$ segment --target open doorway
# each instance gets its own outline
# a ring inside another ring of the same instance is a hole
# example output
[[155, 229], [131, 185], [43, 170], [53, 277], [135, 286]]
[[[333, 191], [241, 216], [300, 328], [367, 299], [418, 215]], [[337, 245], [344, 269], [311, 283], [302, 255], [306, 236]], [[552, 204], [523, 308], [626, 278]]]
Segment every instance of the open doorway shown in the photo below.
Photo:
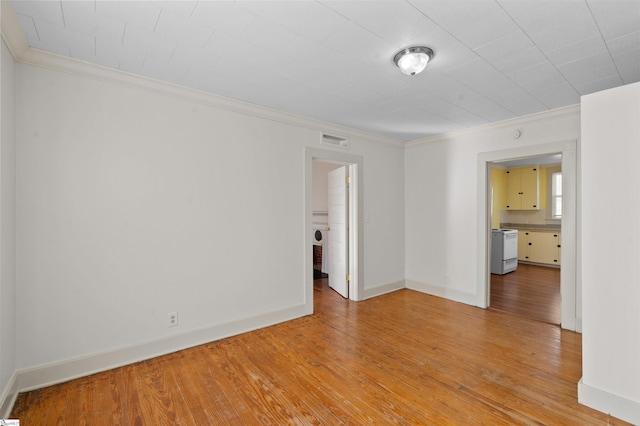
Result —
[[490, 308], [559, 326], [561, 322], [561, 255], [562, 189], [562, 154], [555, 154], [511, 160], [491, 162], [490, 167], [490, 181], [489, 186], [491, 226]]
[[482, 153], [478, 155], [478, 214], [477, 223], [478, 235], [477, 242], [478, 270], [477, 305], [487, 309], [491, 304], [491, 251], [492, 247], [491, 196], [491, 167], [492, 163], [560, 153], [562, 155], [561, 166], [563, 175], [562, 182], [562, 215], [561, 220], [562, 240], [560, 250], [561, 262], [560, 277], [561, 313], [561, 327], [570, 330], [581, 331], [581, 319], [580, 290], [576, 277], [577, 270], [576, 266], [577, 258], [576, 254], [578, 242], [576, 221], [577, 213], [577, 140], [561, 141]]
[[349, 233], [350, 189], [350, 174], [352, 166], [317, 160], [313, 160], [313, 192], [312, 196], [313, 210], [313, 264], [314, 286], [318, 286], [317, 280], [325, 280], [329, 287], [345, 298], [349, 298], [349, 283], [350, 279], [349, 256], [350, 237]]
[[[363, 293], [362, 252], [362, 207], [363, 203], [362, 190], [362, 157], [348, 153], [310, 148], [305, 148], [305, 273], [306, 305], [309, 311], [313, 313], [313, 298], [314, 278], [318, 277], [330, 280], [332, 289], [351, 300], [360, 300]], [[314, 194], [320, 190], [325, 194]]]

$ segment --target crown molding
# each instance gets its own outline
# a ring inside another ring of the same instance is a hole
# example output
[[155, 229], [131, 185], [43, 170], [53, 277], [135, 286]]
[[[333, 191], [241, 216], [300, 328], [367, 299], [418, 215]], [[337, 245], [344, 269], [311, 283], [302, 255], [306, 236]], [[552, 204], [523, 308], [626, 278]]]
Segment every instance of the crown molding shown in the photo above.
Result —
[[467, 135], [490, 131], [507, 127], [512, 127], [522, 125], [542, 119], [573, 115], [580, 116], [580, 104], [576, 104], [570, 106], [549, 110], [539, 112], [524, 116], [517, 117], [493, 123], [483, 125], [448, 133], [437, 135], [408, 142], [404, 146], [407, 148], [431, 143], [441, 141], [449, 140]]
[[475, 127], [405, 142], [383, 136], [274, 109], [143, 76], [40, 50], [29, 46], [16, 14], [10, 1], [0, 0], [1, 28], [2, 37], [16, 62], [67, 73], [137, 89], [143, 90], [228, 111], [313, 130], [325, 133], [339, 134], [351, 138], [359, 138], [400, 148], [407, 148], [501, 128], [525, 124], [532, 121], [565, 115], [579, 114], [580, 108], [579, 104], [541, 112]]
[[333, 133], [354, 138], [360, 138], [397, 147], [404, 146], [401, 142], [390, 138], [278, 110], [218, 95], [139, 75], [40, 50], [29, 46], [11, 3], [5, 0], [1, 0], [1, 21], [2, 37], [16, 62], [67, 73], [151, 92], [224, 110], [327, 133]]
[[567, 114], [579, 113], [580, 104], [506, 120], [498, 122], [406, 142], [367, 132], [294, 114], [210, 93], [139, 75], [44, 51], [29, 46], [16, 14], [10, 1], [0, 0], [1, 30], [2, 37], [16, 62], [67, 73], [172, 97], [183, 100], [198, 103], [219, 109], [313, 130], [324, 133], [332, 133], [351, 138], [361, 138], [366, 140], [405, 149], [411, 147], [510, 126], [518, 125], [537, 120]]
[[14, 59], [21, 57], [29, 47], [25, 36], [23, 32], [14, 9], [11, 2], [6, 0], [0, 0], [0, 15], [1, 35]]

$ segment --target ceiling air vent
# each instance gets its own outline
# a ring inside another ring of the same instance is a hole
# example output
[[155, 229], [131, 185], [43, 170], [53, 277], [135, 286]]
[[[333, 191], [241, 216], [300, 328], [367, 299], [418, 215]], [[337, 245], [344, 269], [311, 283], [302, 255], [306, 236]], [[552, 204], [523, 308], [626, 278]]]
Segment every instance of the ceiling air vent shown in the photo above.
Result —
[[349, 139], [343, 137], [332, 135], [322, 133], [321, 145], [329, 145], [346, 149], [350, 148], [349, 147]]

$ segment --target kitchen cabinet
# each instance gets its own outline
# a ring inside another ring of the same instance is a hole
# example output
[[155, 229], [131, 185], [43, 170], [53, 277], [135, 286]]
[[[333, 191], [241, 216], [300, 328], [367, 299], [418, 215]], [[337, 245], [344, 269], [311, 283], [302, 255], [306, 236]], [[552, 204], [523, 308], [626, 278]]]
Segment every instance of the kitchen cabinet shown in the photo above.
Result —
[[561, 252], [561, 236], [559, 232], [547, 231], [541, 231], [519, 230], [518, 241], [518, 260], [522, 261], [552, 265], [561, 265], [561, 260], [560, 256]]
[[540, 195], [540, 178], [539, 167], [537, 165], [525, 167], [506, 169], [507, 183], [506, 210], [540, 210], [540, 205], [539, 201]]
[[529, 234], [529, 261], [538, 263], [549, 264], [558, 264], [559, 261], [558, 256], [558, 239], [556, 233], [546, 232], [534, 232]]
[[519, 261], [528, 261], [528, 257], [529, 231], [519, 230], [518, 235], [518, 253], [517, 257]]

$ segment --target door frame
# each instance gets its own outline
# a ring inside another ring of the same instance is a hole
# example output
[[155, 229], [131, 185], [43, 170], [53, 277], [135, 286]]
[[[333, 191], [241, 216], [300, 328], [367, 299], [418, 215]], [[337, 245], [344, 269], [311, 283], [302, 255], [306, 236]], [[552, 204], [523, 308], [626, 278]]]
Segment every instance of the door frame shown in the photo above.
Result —
[[349, 284], [349, 299], [356, 301], [362, 300], [364, 296], [364, 277], [363, 268], [364, 262], [363, 245], [363, 199], [363, 156], [337, 151], [328, 150], [311, 147], [305, 147], [304, 162], [304, 211], [303, 250], [304, 256], [305, 310], [307, 314], [313, 313], [313, 268], [312, 249], [313, 241], [312, 222], [313, 218], [312, 199], [313, 161], [315, 160], [348, 166], [350, 180], [349, 191], [349, 212], [348, 216], [349, 228], [348, 266], [351, 277]]
[[478, 184], [477, 199], [478, 212], [477, 227], [477, 257], [478, 261], [477, 280], [477, 307], [488, 308], [490, 300], [490, 255], [491, 233], [490, 164], [489, 163], [562, 153], [563, 190], [563, 215], [561, 220], [562, 238], [561, 256], [562, 260], [561, 271], [561, 327], [567, 329], [581, 332], [581, 306], [578, 305], [580, 290], [577, 279], [578, 244], [577, 223], [577, 140], [568, 140], [482, 153], [478, 154], [477, 180]]

